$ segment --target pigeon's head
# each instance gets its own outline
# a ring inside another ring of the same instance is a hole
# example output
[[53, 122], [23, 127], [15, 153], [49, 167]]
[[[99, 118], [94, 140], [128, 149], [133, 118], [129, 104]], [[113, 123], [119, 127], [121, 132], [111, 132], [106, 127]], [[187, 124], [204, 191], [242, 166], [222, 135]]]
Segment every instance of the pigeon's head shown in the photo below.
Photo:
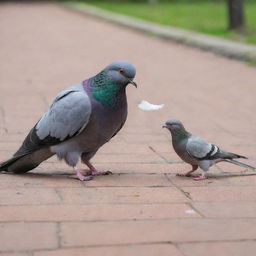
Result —
[[111, 79], [114, 84], [122, 86], [127, 86], [125, 85], [131, 84], [135, 86], [137, 89], [137, 85], [133, 80], [135, 76], [136, 72], [136, 71], [135, 67], [130, 63], [125, 61], [117, 61], [107, 66], [104, 71], [106, 72], [108, 77]]
[[183, 124], [182, 125], [181, 121], [174, 119], [170, 119], [165, 122], [165, 125], [162, 126], [162, 128], [167, 128], [169, 131], [173, 132], [171, 131], [180, 130], [185, 130]]

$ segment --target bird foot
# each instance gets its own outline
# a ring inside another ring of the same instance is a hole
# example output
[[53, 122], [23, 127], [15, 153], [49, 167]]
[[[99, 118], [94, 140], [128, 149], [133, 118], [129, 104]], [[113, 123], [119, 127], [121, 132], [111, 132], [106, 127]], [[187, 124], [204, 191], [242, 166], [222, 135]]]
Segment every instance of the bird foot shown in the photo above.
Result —
[[98, 170], [88, 161], [83, 162], [89, 167], [90, 171], [88, 172], [90, 176], [91, 175], [95, 176], [104, 175], [108, 175], [113, 173], [109, 171]]
[[89, 173], [94, 176], [105, 175], [109, 175], [113, 173], [110, 171], [95, 170], [94, 170], [93, 170]]
[[176, 176], [185, 177], [191, 177], [191, 174], [187, 172], [188, 173], [180, 173], [176, 174]]
[[79, 180], [84, 181], [88, 181], [93, 179], [92, 175], [86, 176], [81, 173], [81, 170], [77, 169], [75, 170], [76, 172], [76, 174]]
[[207, 179], [207, 177], [202, 175], [194, 178], [193, 179], [193, 180], [198, 181]]

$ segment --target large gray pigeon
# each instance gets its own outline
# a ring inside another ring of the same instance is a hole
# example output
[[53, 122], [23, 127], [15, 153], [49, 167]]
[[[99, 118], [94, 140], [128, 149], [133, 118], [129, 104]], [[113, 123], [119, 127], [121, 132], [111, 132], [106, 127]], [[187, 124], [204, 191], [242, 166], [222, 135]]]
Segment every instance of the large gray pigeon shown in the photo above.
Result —
[[[69, 166], [73, 167], [79, 179], [83, 181], [91, 179], [93, 175], [107, 174], [107, 172], [97, 170], [90, 162], [90, 160], [102, 145], [109, 141], [123, 126], [127, 117], [127, 109], [126, 86], [130, 83], [137, 87], [136, 83], [133, 81], [136, 71], [133, 65], [124, 61], [119, 61], [111, 64], [98, 74], [73, 86], [59, 93], [48, 110], [31, 130], [25, 139], [19, 150], [14, 154], [12, 158], [0, 164], [0, 170], [9, 172], [20, 173], [24, 173], [35, 168], [43, 161], [56, 154], [59, 159], [64, 159]], [[80, 169], [76, 168], [79, 158], [89, 167], [90, 171], [88, 176], [83, 175]]]
[[233, 158], [246, 158], [246, 157], [236, 154], [224, 151], [220, 149], [215, 145], [205, 141], [199, 137], [193, 135], [186, 131], [183, 125], [179, 120], [171, 119], [167, 120], [163, 128], [167, 128], [171, 133], [172, 137], [172, 144], [175, 151], [179, 156], [182, 160], [188, 163], [192, 166], [192, 170], [184, 174], [177, 174], [180, 176], [185, 176], [189, 177], [192, 173], [200, 167], [203, 171], [202, 175], [193, 179], [196, 180], [202, 180], [207, 178], [205, 174], [209, 169], [213, 165], [219, 162], [225, 161], [247, 168], [249, 168], [255, 171], [256, 169], [255, 167], [237, 161]]

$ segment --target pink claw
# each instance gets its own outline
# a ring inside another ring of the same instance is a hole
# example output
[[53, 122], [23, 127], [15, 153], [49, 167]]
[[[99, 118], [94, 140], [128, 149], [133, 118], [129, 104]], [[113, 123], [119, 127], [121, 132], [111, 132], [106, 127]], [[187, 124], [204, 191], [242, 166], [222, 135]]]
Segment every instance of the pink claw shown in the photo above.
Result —
[[198, 181], [207, 179], [207, 177], [201, 175], [201, 176], [193, 178], [193, 180]]
[[86, 176], [82, 174], [80, 169], [75, 169], [77, 177], [80, 179], [78, 180], [84, 181], [88, 181], [92, 179], [92, 176]]
[[93, 170], [91, 171], [91, 175], [95, 176], [102, 175], [108, 175], [113, 173], [109, 171], [107, 171]]
[[189, 177], [192, 175], [189, 173], [179, 173], [177, 174], [176, 175], [176, 176], [185, 177]]
[[89, 173], [94, 176], [99, 175], [108, 175], [113, 173], [109, 171], [101, 171], [96, 169], [90, 162], [91, 161], [86, 161], [85, 164], [89, 167], [90, 171]]

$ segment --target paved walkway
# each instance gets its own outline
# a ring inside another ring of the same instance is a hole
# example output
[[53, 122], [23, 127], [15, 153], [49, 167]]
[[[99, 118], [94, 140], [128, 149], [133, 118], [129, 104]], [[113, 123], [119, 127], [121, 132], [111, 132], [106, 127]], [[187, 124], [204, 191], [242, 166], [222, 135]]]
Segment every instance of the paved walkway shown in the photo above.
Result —
[[[53, 158], [26, 175], [0, 174], [0, 255], [16, 256], [89, 255], [93, 256], [138, 255], [205, 256], [207, 251], [207, 256], [250, 256], [256, 253], [256, 176], [235, 176], [241, 172], [250, 173], [242, 168], [225, 164], [211, 169], [214, 177], [206, 181], [196, 182], [186, 178], [176, 177], [175, 173], [188, 170], [189, 166], [182, 164], [169, 145], [169, 134], [160, 127], [170, 117], [182, 120], [190, 130], [228, 150], [247, 155], [251, 158], [250, 163], [256, 164], [256, 120], [255, 115], [256, 69], [246, 64], [219, 57], [209, 53], [167, 42], [84, 16], [55, 5], [54, 4], [0, 4], [0, 60], [0, 160], [7, 159], [17, 148], [26, 134], [46, 109], [58, 91], [95, 73], [114, 60], [125, 59], [134, 63], [138, 71], [136, 79], [139, 89], [128, 87], [129, 115], [125, 128], [96, 155], [94, 165], [114, 171], [114, 175], [94, 178], [91, 182], [81, 182], [75, 179], [69, 167]], [[156, 104], [166, 103], [164, 110], [153, 112], [143, 112], [137, 108], [137, 104], [142, 98]]]

